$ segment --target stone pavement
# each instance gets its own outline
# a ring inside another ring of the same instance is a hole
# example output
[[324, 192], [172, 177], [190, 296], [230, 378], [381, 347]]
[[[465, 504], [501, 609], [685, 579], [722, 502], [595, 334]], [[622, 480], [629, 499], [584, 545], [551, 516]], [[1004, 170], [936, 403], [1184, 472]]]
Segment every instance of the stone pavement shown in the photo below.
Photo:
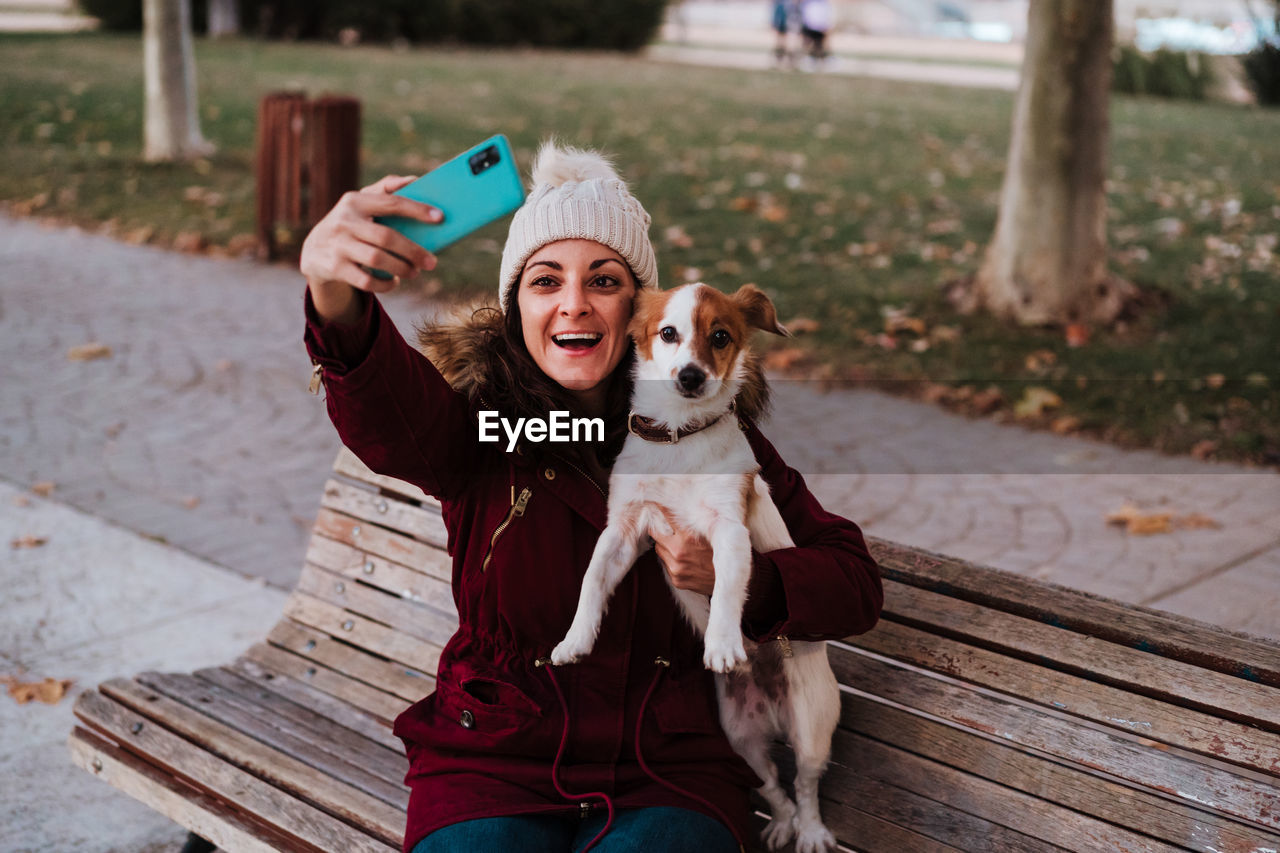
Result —
[[[150, 669], [188, 670], [226, 662], [260, 639], [280, 615], [284, 593], [55, 502], [41, 499], [0, 481], [0, 541], [4, 594], [0, 599], [0, 675], [20, 675], [24, 681], [72, 679], [71, 696], [106, 679]], [[176, 850], [186, 836], [185, 830], [74, 766], [67, 756], [66, 741], [74, 722], [71, 697], [53, 706], [33, 702], [21, 706], [0, 692], [0, 851], [111, 851]], [[44, 546], [12, 550], [9, 542], [22, 537], [45, 538]]]
[[[228, 659], [267, 633], [300, 569], [308, 530], [338, 445], [320, 399], [305, 393], [310, 368], [301, 345], [301, 282], [293, 268], [183, 255], [0, 216], [0, 584], [0, 676], [75, 678], [72, 694], [103, 679], [151, 668], [180, 670]], [[1163, 608], [1235, 629], [1280, 639], [1280, 474], [1137, 452], [955, 416], [934, 407], [865, 390], [825, 393], [799, 382], [775, 382], [776, 418], [765, 429], [829, 507], [858, 521], [868, 532], [1131, 602]], [[3, 850], [171, 850], [182, 832], [70, 765], [62, 742], [71, 726], [70, 697], [57, 706], [18, 706], [0, 693], [0, 824], [7, 828]], [[1211, 515], [1222, 527], [1134, 538], [1102, 521], [1126, 499], [1149, 509]], [[396, 295], [387, 306], [403, 329], [433, 306], [412, 296]], [[92, 342], [111, 348], [106, 359], [71, 361], [68, 350]], [[41, 547], [13, 549], [8, 543], [27, 535], [48, 538]], [[49, 501], [26, 491], [41, 481], [55, 484]]]

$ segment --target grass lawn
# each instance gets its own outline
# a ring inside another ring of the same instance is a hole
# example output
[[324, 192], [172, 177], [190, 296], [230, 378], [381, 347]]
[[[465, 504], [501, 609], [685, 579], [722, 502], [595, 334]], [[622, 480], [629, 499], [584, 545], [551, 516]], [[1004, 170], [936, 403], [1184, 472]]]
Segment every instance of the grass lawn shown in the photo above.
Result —
[[[700, 278], [726, 289], [754, 280], [774, 296], [784, 320], [806, 318], [802, 334], [773, 353], [773, 364], [819, 379], [877, 381], [963, 410], [1175, 452], [1272, 464], [1280, 463], [1280, 404], [1276, 369], [1280, 346], [1280, 110], [1120, 98], [1114, 99], [1109, 222], [1114, 271], [1139, 283], [1151, 306], [1114, 329], [1095, 330], [1084, 346], [1070, 347], [1060, 331], [1014, 329], [986, 318], [956, 316], [942, 294], [944, 283], [975, 271], [994, 224], [1012, 105], [1010, 94], [838, 77], [683, 67], [609, 55], [299, 45], [238, 41], [198, 44], [199, 93], [204, 134], [220, 147], [210, 159], [180, 166], [147, 166], [139, 162], [142, 115], [141, 44], [133, 37], [94, 35], [0, 37], [0, 197], [16, 213], [58, 217], [164, 245], [181, 231], [198, 231], [218, 246], [254, 229], [252, 150], [257, 99], [285, 88], [357, 94], [364, 102], [363, 176], [370, 182], [385, 173], [419, 173], [495, 131], [509, 135], [525, 168], [539, 140], [548, 135], [610, 151], [651, 213], [664, 285]], [[448, 294], [489, 293], [496, 275], [505, 225], [497, 225], [445, 252], [438, 273], [419, 285]], [[1034, 396], [1043, 388], [1062, 400]]]

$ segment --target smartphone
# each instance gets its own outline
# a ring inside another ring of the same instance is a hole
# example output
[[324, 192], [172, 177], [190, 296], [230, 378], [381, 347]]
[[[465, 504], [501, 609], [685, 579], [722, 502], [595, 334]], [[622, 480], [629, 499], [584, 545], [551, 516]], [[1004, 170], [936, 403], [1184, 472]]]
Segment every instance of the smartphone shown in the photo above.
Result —
[[[374, 220], [394, 229], [429, 251], [437, 252], [476, 230], [518, 209], [526, 196], [507, 137], [499, 133], [457, 156], [394, 193], [433, 206], [443, 211], [443, 222], [431, 224], [399, 216], [378, 217]], [[370, 269], [371, 274], [383, 279], [392, 278], [386, 271]]]

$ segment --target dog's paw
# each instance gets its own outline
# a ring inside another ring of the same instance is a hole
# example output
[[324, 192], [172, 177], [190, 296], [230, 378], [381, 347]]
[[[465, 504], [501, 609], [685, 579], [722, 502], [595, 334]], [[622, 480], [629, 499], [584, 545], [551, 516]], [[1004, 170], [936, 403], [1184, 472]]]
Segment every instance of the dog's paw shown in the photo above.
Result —
[[576, 662], [589, 653], [593, 647], [593, 643], [590, 638], [583, 638], [571, 633], [553, 649], [550, 656], [553, 665], [562, 665]]
[[741, 634], [738, 633], [730, 639], [713, 639], [709, 634], [705, 640], [704, 661], [705, 667], [719, 673], [726, 674], [746, 664], [747, 656], [743, 643]]
[[821, 822], [815, 821], [806, 823], [797, 822], [797, 834], [795, 848], [796, 853], [829, 853], [836, 848], [836, 840], [832, 834]]
[[796, 811], [795, 806], [788, 801], [788, 810], [775, 810], [770, 822], [762, 832], [762, 838], [769, 850], [777, 850], [784, 847], [791, 841], [795, 834], [794, 818]]

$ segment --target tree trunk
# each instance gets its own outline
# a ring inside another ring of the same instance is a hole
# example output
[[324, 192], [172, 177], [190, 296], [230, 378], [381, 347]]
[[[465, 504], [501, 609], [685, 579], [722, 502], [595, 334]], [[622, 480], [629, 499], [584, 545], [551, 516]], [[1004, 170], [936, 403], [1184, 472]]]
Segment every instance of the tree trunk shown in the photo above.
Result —
[[191, 32], [190, 0], [144, 0], [144, 59], [145, 83], [144, 159], [149, 162], [191, 159], [211, 153], [214, 148], [201, 135], [197, 106], [194, 51]]
[[1112, 322], [1135, 292], [1131, 284], [1108, 275], [1105, 183], [1114, 25], [1113, 0], [1034, 0], [1029, 5], [1028, 32], [997, 226], [964, 308], [983, 308], [1024, 325]]
[[208, 35], [213, 38], [238, 35], [240, 31], [240, 24], [238, 0], [208, 0], [208, 11], [207, 15], [208, 27]]

